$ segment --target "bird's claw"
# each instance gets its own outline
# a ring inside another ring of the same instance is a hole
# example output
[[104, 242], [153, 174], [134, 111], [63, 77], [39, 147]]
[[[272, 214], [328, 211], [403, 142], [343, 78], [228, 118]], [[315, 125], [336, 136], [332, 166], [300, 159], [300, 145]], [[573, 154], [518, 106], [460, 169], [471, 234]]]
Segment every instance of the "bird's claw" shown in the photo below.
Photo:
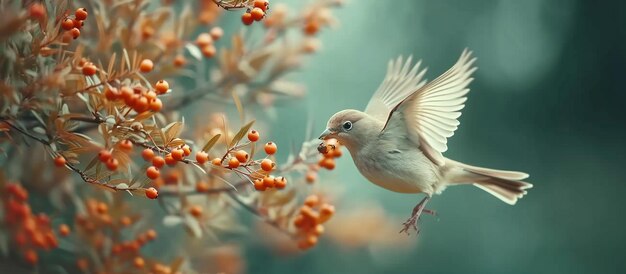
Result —
[[429, 199], [427, 195], [421, 202], [417, 204], [413, 210], [411, 217], [406, 221], [403, 223], [404, 227], [403, 228], [399, 233], [405, 233], [410, 236], [410, 232], [411, 228], [417, 232], [415, 233], [419, 236], [420, 230], [418, 227], [418, 222], [422, 213], [430, 214], [431, 215], [436, 216], [436, 212], [432, 210], [426, 209], [424, 208], [426, 203]]

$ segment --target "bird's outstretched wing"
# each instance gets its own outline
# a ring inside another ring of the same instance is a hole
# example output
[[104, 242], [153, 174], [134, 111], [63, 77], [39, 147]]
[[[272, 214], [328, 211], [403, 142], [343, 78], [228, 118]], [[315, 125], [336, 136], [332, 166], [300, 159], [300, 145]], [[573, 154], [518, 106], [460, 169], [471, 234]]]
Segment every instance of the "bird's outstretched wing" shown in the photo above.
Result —
[[401, 56], [394, 60], [390, 60], [388, 64], [387, 74], [379, 87], [370, 100], [365, 110], [365, 113], [383, 122], [387, 120], [392, 109], [405, 99], [412, 93], [424, 86], [425, 82], [422, 78], [427, 69], [419, 70], [421, 62], [417, 62], [412, 68], [411, 65], [412, 57], [407, 58], [405, 62]]
[[388, 130], [399, 130], [399, 125], [403, 123], [409, 138], [413, 143], [417, 144], [427, 157], [436, 164], [442, 166], [446, 162], [442, 154], [447, 150], [447, 138], [452, 137], [459, 124], [458, 120], [466, 100], [466, 94], [470, 91], [467, 87], [472, 80], [471, 75], [477, 68], [472, 66], [476, 59], [471, 57], [471, 53], [466, 49], [454, 66], [440, 76], [422, 87], [396, 106], [387, 123], [392, 128]]

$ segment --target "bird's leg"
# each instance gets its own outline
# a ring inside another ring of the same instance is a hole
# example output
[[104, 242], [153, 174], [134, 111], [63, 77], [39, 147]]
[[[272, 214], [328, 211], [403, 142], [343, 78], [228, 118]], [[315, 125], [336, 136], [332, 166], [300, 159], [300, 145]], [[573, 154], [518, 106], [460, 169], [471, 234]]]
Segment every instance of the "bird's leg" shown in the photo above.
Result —
[[422, 213], [426, 213], [434, 215], [435, 213], [436, 212], [430, 210], [424, 209], [425, 205], [429, 201], [430, 197], [431, 196], [425, 196], [414, 208], [411, 217], [406, 221], [403, 223], [404, 227], [399, 233], [405, 232], [408, 236], [410, 234], [409, 231], [412, 227], [419, 235], [419, 231], [417, 227], [417, 222], [419, 219]]

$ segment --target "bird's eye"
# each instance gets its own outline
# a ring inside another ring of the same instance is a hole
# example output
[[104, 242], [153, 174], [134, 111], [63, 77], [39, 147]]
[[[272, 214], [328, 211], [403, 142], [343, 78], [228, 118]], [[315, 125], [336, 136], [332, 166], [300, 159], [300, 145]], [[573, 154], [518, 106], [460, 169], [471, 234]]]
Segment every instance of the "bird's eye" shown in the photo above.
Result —
[[347, 122], [344, 122], [343, 126], [342, 126], [344, 130], [348, 131], [352, 129], [352, 123], [349, 121], [345, 121]]

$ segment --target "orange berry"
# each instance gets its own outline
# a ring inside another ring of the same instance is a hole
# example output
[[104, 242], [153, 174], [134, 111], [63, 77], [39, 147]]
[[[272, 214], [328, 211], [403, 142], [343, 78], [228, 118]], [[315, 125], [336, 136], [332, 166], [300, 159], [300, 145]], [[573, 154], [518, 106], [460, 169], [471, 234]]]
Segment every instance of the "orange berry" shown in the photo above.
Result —
[[311, 231], [312, 234], [318, 236], [322, 235], [323, 234], [325, 230], [323, 225], [319, 224], [317, 224]]
[[158, 196], [158, 192], [155, 188], [151, 187], [147, 189], [146, 188], [145, 194], [147, 198], [152, 199], [156, 199]]
[[132, 151], [133, 147], [133, 143], [130, 140], [126, 139], [121, 141], [118, 143], [118, 148], [121, 150], [125, 152], [129, 152]]
[[151, 161], [152, 159], [155, 155], [154, 151], [151, 149], [147, 148], [143, 150], [141, 154], [143, 159], [146, 161]]
[[183, 150], [184, 156], [189, 156], [191, 153], [191, 148], [186, 144], [184, 145], [183, 145], [181, 149]]
[[42, 19], [45, 16], [46, 12], [45, 8], [42, 4], [38, 3], [37, 4], [33, 4], [29, 6], [28, 15], [32, 18]]
[[217, 166], [221, 166], [222, 164], [222, 159], [220, 158], [215, 158], [212, 160], [212, 164]]
[[104, 93], [105, 96], [108, 100], [113, 101], [117, 100], [121, 94], [118, 90], [117, 88], [111, 87], [107, 87]]
[[101, 150], [98, 153], [98, 160], [99, 158], [101, 162], [105, 162], [111, 159], [111, 152], [105, 149]]
[[241, 18], [242, 21], [244, 25], [250, 25], [254, 22], [254, 18], [253, 20], [251, 13], [244, 13]]
[[196, 160], [199, 164], [203, 164], [207, 162], [208, 160], [208, 155], [207, 153], [203, 151], [200, 151], [196, 153]]
[[187, 62], [184, 56], [179, 54], [174, 59], [173, 63], [175, 67], [181, 67], [185, 65], [186, 65]]
[[261, 161], [261, 168], [265, 171], [272, 171], [273, 167], [274, 169], [275, 164], [272, 160], [268, 159], [265, 159]]
[[313, 171], [310, 171], [306, 173], [305, 179], [307, 183], [312, 183], [316, 181], [317, 177], [317, 173]]
[[133, 265], [137, 268], [143, 268], [145, 266], [145, 262], [143, 258], [139, 257], [135, 257], [133, 261]]
[[169, 153], [165, 155], [165, 159], [164, 159], [166, 164], [169, 166], [173, 166], [177, 164], [177, 160], [174, 159], [171, 153]]
[[287, 179], [286, 178], [281, 176], [282, 177], [276, 177], [274, 181], [274, 184], [277, 189], [283, 189], [285, 188], [287, 183]]
[[212, 36], [208, 33], [202, 33], [200, 34], [199, 34], [195, 41], [197, 46], [201, 48], [205, 47], [209, 45], [213, 44], [213, 40]]
[[74, 28], [74, 21], [72, 19], [68, 18], [64, 19], [61, 25], [62, 28], [67, 31], [68, 30], [72, 30], [70, 29]]
[[334, 206], [327, 204], [323, 204], [320, 208], [319, 212], [320, 220], [322, 223], [328, 220], [334, 214], [335, 210]]
[[333, 158], [322, 158], [324, 159], [320, 160], [319, 165], [320, 166], [329, 170], [331, 170], [335, 168], [335, 162]]
[[319, 30], [320, 27], [318, 22], [314, 20], [309, 20], [305, 25], [303, 29], [303, 32], [307, 35], [311, 36], [316, 34]]
[[210, 187], [208, 183], [203, 181], [201, 181], [196, 183], [196, 191], [199, 192], [205, 192], [209, 191]]
[[95, 75], [97, 71], [97, 67], [93, 64], [91, 63], [87, 63], [82, 69], [82, 73], [87, 76], [91, 76]]
[[[77, 28], [75, 27], [70, 30], [71, 37], [74, 39], [77, 39], [80, 35], [80, 30]], [[83, 68], [83, 73], [86, 74], [85, 72], [85, 68]], [[95, 72], [94, 73], [95, 75]]]
[[303, 216], [301, 215], [297, 215], [293, 222], [295, 227], [300, 228], [302, 228], [304, 226], [305, 222], [305, 220]]
[[109, 171], [114, 171], [118, 168], [119, 162], [118, 160], [114, 158], [109, 158], [111, 159], [107, 160], [106, 165], [107, 169], [111, 170]]
[[268, 176], [265, 176], [263, 179], [263, 183], [265, 187], [269, 188], [273, 188], [275, 185], [275, 180], [274, 176], [270, 176], [272, 175]]
[[163, 80], [159, 80], [155, 85], [155, 89], [157, 93], [157, 94], [162, 95], [160, 94], [165, 94], [169, 89], [169, 84], [167, 81]]
[[141, 61], [140, 66], [139, 68], [141, 72], [147, 73], [153, 70], [154, 64], [152, 60], [148, 59], [145, 59]]
[[208, 58], [212, 58], [216, 53], [216, 49], [214, 45], [208, 45], [201, 48], [201, 51], [204, 57]]
[[140, 113], [149, 109], [149, 103], [148, 98], [147, 98], [144, 96], [138, 95], [137, 99], [133, 101], [132, 105], [133, 109], [137, 112]]
[[255, 0], [254, 3], [254, 7], [256, 7], [262, 9], [262, 11], [266, 11], [269, 7], [269, 2], [266, 0]]
[[96, 211], [100, 214], [104, 214], [108, 212], [108, 206], [104, 203], [101, 202], [97, 204]]
[[328, 157], [337, 158], [342, 156], [342, 152], [340, 148], [339, 147], [335, 147], [335, 148], [330, 150], [327, 155]]
[[223, 36], [224, 32], [222, 28], [218, 27], [213, 27], [210, 31], [210, 36], [211, 36], [213, 40], [218, 40]]
[[162, 168], [165, 163], [165, 159], [163, 157], [159, 156], [154, 156], [152, 159], [152, 164], [157, 168]]
[[61, 167], [65, 166], [66, 163], [66, 159], [62, 156], [61, 155], [57, 156], [54, 160], [54, 164], [58, 167]]
[[123, 216], [120, 220], [120, 224], [124, 226], [130, 226], [128, 225], [132, 224], [132, 220], [131, 218], [127, 216]]
[[73, 26], [79, 29], [80, 30], [84, 25], [84, 21], [82, 20], [73, 20]]
[[146, 172], [146, 176], [151, 179], [153, 180], [158, 178], [160, 176], [160, 172], [159, 171], [155, 166], [151, 166], [147, 168]]
[[260, 179], [256, 179], [254, 182], [254, 186], [257, 191], [265, 191], [267, 187], [264, 184], [264, 180]]
[[248, 138], [251, 142], [255, 142], [259, 140], [260, 137], [258, 132], [255, 130], [251, 130], [248, 134], [247, 136]]
[[38, 260], [38, 255], [35, 250], [31, 249], [27, 249], [24, 254], [24, 258], [27, 263], [31, 265], [33, 265], [37, 264]]
[[304, 217], [309, 219], [312, 220], [317, 221], [319, 217], [319, 214], [312, 209], [311, 207], [305, 205], [300, 208], [300, 212]]
[[70, 230], [69, 226], [65, 224], [61, 224], [58, 229], [59, 230], [59, 234], [64, 237], [68, 236], [70, 234]]
[[240, 163], [240, 162], [237, 158], [233, 157], [231, 158], [230, 159], [228, 163], [229, 168], [233, 169], [239, 167]]
[[277, 148], [276, 144], [272, 142], [269, 142], [265, 144], [264, 148], [265, 152], [269, 155], [272, 155], [276, 153], [277, 152]]
[[153, 91], [150, 90], [150, 91], [145, 92], [144, 95], [147, 99], [151, 101], [157, 99], [157, 94]]
[[163, 105], [161, 100], [159, 98], [155, 98], [155, 99], [150, 100], [149, 107], [150, 110], [154, 112], [158, 112], [162, 109]]
[[183, 159], [184, 157], [184, 153], [183, 149], [178, 148], [171, 150], [171, 155], [174, 160], [179, 161]]
[[87, 260], [81, 258], [76, 261], [76, 265], [78, 269], [84, 272], [88, 270], [89, 265]]
[[75, 16], [77, 20], [85, 20], [87, 18], [88, 14], [86, 9], [84, 8], [80, 8], [75, 11]]
[[260, 8], [256, 7], [255, 9], [254, 7], [250, 13], [253, 20], [258, 21], [262, 20], [265, 15], [265, 12]]
[[316, 195], [310, 195], [305, 199], [304, 204], [312, 208], [318, 205], [320, 201], [319, 197]]
[[153, 240], [157, 238], [157, 234], [155, 230], [151, 229], [146, 232], [146, 236], [148, 240]]
[[234, 153], [234, 154], [238, 161], [244, 163], [248, 161], [249, 156], [247, 152], [243, 150], [239, 150]]
[[167, 174], [166, 181], [167, 184], [177, 184], [180, 179], [180, 172], [176, 170], [172, 170]]
[[120, 88], [120, 94], [121, 100], [122, 98], [125, 102], [128, 101], [134, 94], [134, 92], [130, 87], [124, 86]]
[[195, 205], [197, 206], [193, 206], [189, 209], [189, 213], [193, 216], [197, 218], [201, 217], [203, 212], [202, 207]]
[[315, 246], [316, 245], [318, 241], [318, 237], [315, 235], [310, 235], [312, 234], [308, 235], [307, 236], [305, 239], [308, 245], [313, 246]]

